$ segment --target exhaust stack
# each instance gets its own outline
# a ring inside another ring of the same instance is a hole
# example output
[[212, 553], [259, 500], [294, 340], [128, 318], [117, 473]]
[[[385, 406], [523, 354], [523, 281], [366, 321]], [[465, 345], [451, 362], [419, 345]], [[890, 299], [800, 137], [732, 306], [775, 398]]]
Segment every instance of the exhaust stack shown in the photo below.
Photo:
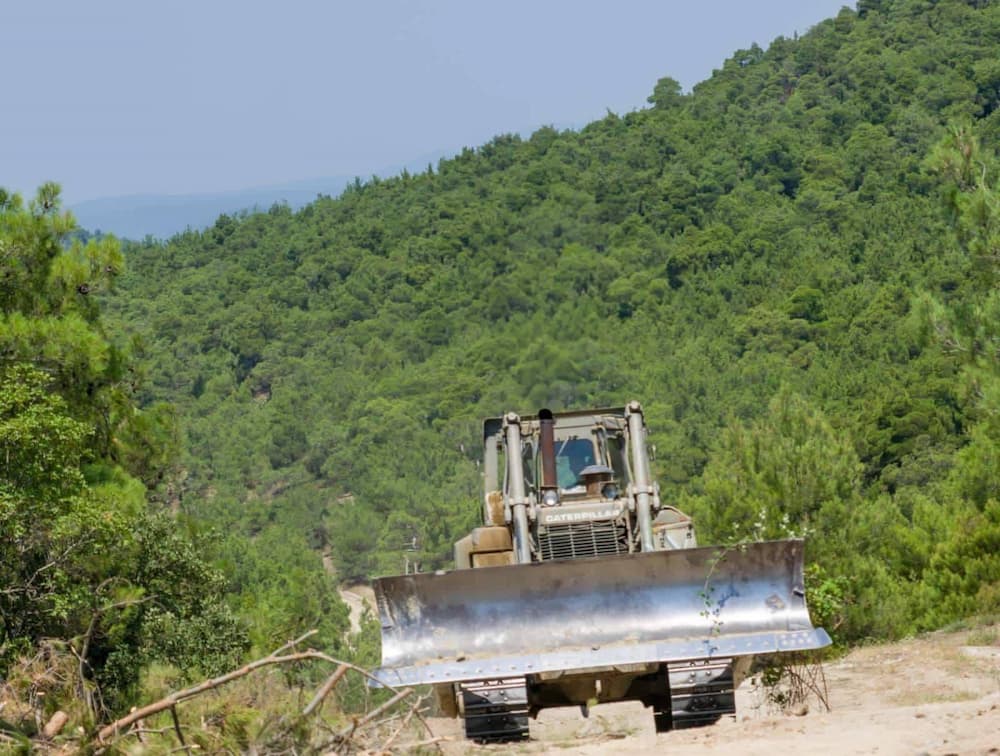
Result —
[[538, 414], [540, 433], [540, 451], [542, 464], [540, 488], [544, 499], [545, 491], [558, 491], [558, 484], [555, 451], [554, 432], [555, 421], [552, 412], [547, 409], [540, 409]]

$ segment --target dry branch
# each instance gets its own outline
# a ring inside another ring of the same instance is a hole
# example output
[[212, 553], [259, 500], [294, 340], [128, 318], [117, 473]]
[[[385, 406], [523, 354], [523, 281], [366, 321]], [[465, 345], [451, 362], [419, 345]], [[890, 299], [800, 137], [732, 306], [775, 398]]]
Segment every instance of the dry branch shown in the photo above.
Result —
[[347, 664], [341, 664], [317, 692], [313, 698], [303, 711], [303, 716], [309, 716], [316, 708], [320, 706], [327, 696], [339, 681], [350, 668]]
[[193, 687], [172, 693], [159, 701], [133, 711], [100, 730], [98, 734], [98, 743], [114, 736], [138, 720], [150, 715], [158, 713], [175, 706], [183, 701], [242, 677], [264, 666], [311, 658], [315, 658], [319, 652], [311, 651], [302, 652], [281, 656], [277, 655], [315, 633], [314, 630], [286, 644], [268, 656], [250, 663], [241, 668], [218, 677], [204, 681]]
[[433, 737], [425, 740], [407, 744], [407, 748], [413, 749], [431, 745], [436, 746], [439, 751], [441, 750], [440, 745], [441, 742], [446, 742], [450, 740], [450, 738], [441, 736], [442, 737]]
[[69, 719], [69, 716], [63, 710], [58, 710], [52, 716], [46, 724], [42, 733], [44, 738], [51, 740], [61, 731]]
[[275, 657], [287, 650], [294, 647], [306, 639], [318, 633], [318, 630], [314, 629], [305, 633], [299, 637], [293, 640], [288, 642], [271, 653], [268, 658]]
[[349, 738], [354, 732], [375, 719], [383, 713], [408, 696], [413, 692], [410, 687], [398, 692], [390, 699], [376, 708], [361, 719], [355, 721], [349, 726], [343, 729], [339, 734], [342, 738]]
[[176, 710], [176, 706], [171, 706], [169, 710], [171, 714], [174, 730], [181, 745], [187, 750], [187, 745], [185, 740], [183, 734]]
[[389, 737], [382, 743], [380, 748], [384, 752], [389, 752], [393, 743], [405, 729], [419, 708], [424, 702], [424, 697], [419, 697], [412, 705], [397, 729], [391, 733]]
[[[393, 697], [338, 734], [336, 740], [341, 742], [350, 738], [360, 728], [371, 722], [412, 693], [412, 689], [398, 690], [379, 681], [363, 668], [312, 649], [290, 653], [284, 653], [317, 631], [313, 630], [297, 639], [284, 645], [269, 655], [228, 673], [202, 682], [194, 686], [175, 692], [149, 705], [134, 709], [127, 715], [101, 729], [97, 736], [97, 745], [104, 745], [108, 739], [125, 733], [128, 728], [151, 715], [169, 710], [175, 722], [175, 729], [181, 742], [185, 746], [183, 736], [180, 732], [176, 712], [177, 705], [198, 695], [243, 677], [265, 666], [308, 660], [318, 660], [336, 665], [336, 670], [323, 684], [303, 712], [303, 717], [314, 713], [348, 670], [353, 670], [393, 692]], [[437, 743], [436, 738], [418, 708], [414, 706], [407, 715], [407, 720], [413, 716], [417, 717], [431, 738], [426, 744]]]

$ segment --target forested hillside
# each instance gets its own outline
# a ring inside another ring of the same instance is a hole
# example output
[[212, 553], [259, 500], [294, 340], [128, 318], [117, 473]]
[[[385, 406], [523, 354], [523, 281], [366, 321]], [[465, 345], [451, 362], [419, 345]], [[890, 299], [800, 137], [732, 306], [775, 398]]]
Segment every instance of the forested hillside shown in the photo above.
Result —
[[[646, 404], [665, 495], [701, 518], [703, 542], [806, 533], [820, 580], [847, 600], [845, 637], [897, 635], [979, 609], [998, 608], [1000, 524], [996, 371], [997, 166], [992, 148], [1000, 135], [1000, 7], [986, 2], [887, 0], [844, 10], [802, 37], [738, 51], [688, 95], [669, 77], [656, 82], [647, 110], [609, 115], [576, 133], [541, 128], [528, 139], [502, 136], [416, 175], [354, 183], [339, 199], [323, 199], [296, 213], [278, 205], [265, 214], [220, 218], [211, 230], [126, 249], [128, 270], [110, 303], [119, 332], [141, 338], [148, 377], [142, 400], [171, 402], [180, 417], [184, 452], [165, 489], [172, 504], [195, 521], [227, 534], [219, 543], [236, 608], [317, 596], [307, 579], [328, 552], [341, 579], [402, 571], [405, 559], [431, 569], [446, 565], [452, 540], [477, 520], [478, 418], [504, 411], [620, 404], [635, 396]], [[302, 575], [285, 582], [291, 564]]]
[[[480, 418], [504, 412], [644, 402], [664, 498], [697, 516], [702, 544], [805, 534], [818, 618], [842, 641], [898, 636], [976, 613], [1000, 611], [1000, 307], [1000, 163], [1000, 5], [979, 0], [864, 0], [804, 35], [738, 51], [689, 94], [668, 77], [655, 84], [646, 110], [609, 115], [577, 132], [541, 128], [526, 140], [505, 135], [419, 173], [363, 182], [304, 208], [220, 218], [211, 229], [119, 248], [109, 239], [70, 244], [72, 222], [59, 213], [55, 187], [44, 187], [33, 204], [0, 193], [0, 453], [0, 554], [0, 671], [45, 638], [70, 638], [118, 711], [131, 701], [140, 666], [158, 660], [207, 672], [315, 627], [327, 648], [345, 643], [346, 609], [334, 592], [336, 581], [447, 565], [452, 541], [478, 521]], [[367, 635], [341, 648], [363, 660], [374, 652]]]

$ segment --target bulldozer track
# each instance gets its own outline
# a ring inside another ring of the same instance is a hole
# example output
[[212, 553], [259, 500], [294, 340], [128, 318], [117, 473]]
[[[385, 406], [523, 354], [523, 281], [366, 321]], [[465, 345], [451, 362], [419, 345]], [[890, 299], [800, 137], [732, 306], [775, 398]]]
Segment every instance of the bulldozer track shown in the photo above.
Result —
[[[735, 716], [736, 709], [732, 658], [708, 659], [689, 662], [671, 663], [667, 665], [670, 684], [670, 729], [680, 729], [703, 726], [715, 723], [724, 716]], [[657, 711], [657, 728], [661, 731], [661, 715]]]
[[529, 737], [527, 690], [525, 677], [518, 677], [499, 680], [464, 683], [460, 685], [460, 691], [466, 738], [481, 743], [498, 743], [524, 740]]

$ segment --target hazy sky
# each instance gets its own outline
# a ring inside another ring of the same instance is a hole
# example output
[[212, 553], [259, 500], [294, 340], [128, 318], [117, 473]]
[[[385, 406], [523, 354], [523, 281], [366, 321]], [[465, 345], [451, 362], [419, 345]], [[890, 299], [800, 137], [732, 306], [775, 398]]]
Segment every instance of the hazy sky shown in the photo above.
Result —
[[658, 77], [673, 76], [687, 91], [738, 49], [802, 32], [841, 9], [844, 0], [548, 0], [284, 0], [85, 0], [0, 0], [0, 63], [5, 74], [0, 96], [0, 185], [29, 194], [45, 179], [61, 182], [67, 202], [134, 193], [183, 193], [227, 190], [327, 176], [363, 175], [435, 153], [480, 145], [499, 133], [528, 132], [544, 124], [575, 128], [605, 115], [642, 108]]

